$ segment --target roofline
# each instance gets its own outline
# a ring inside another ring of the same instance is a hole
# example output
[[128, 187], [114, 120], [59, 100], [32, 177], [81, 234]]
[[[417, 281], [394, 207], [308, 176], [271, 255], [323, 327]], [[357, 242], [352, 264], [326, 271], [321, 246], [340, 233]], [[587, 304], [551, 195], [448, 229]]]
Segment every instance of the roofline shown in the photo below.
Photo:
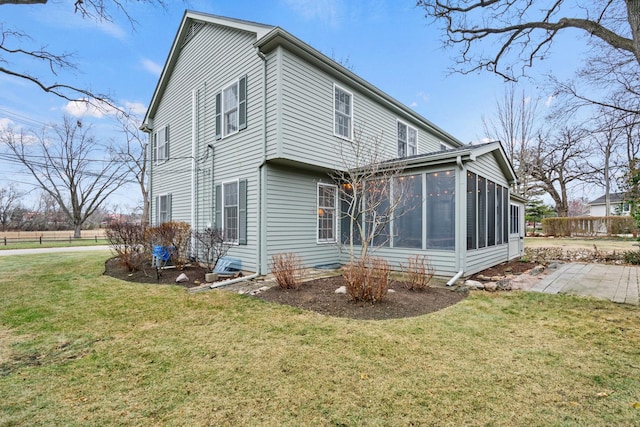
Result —
[[156, 86], [140, 129], [146, 132], [150, 132], [153, 127], [153, 121], [159, 100], [158, 95], [163, 92], [167, 84], [167, 79], [173, 69], [178, 58], [175, 52], [181, 48], [180, 43], [188, 29], [187, 23], [193, 20], [235, 28], [239, 30], [255, 33], [258, 39], [270, 32], [274, 27], [269, 25], [233, 18], [187, 10], [185, 10], [184, 14], [161, 73]]
[[465, 145], [461, 141], [437, 126], [416, 112], [367, 81], [309, 45], [291, 34], [280, 27], [276, 27], [253, 44], [264, 54], [269, 53], [277, 47], [282, 46], [325, 71], [350, 85], [358, 87], [364, 92], [370, 94], [407, 119], [420, 123], [446, 142], [457, 148]]

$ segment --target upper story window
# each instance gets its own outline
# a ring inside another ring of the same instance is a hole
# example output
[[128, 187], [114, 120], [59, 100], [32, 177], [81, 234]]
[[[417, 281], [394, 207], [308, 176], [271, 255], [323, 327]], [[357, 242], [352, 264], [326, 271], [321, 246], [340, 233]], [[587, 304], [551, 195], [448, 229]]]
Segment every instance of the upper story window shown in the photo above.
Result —
[[352, 139], [353, 117], [353, 94], [334, 84], [334, 135], [350, 140]]
[[169, 160], [169, 126], [165, 125], [155, 132], [153, 134], [153, 159], [154, 163], [160, 163]]
[[247, 77], [244, 76], [225, 87], [216, 94], [215, 121], [216, 131], [215, 138], [220, 139], [233, 134], [247, 127]]
[[414, 128], [402, 122], [398, 121], [397, 124], [398, 155], [400, 157], [412, 156], [417, 154], [417, 130]]

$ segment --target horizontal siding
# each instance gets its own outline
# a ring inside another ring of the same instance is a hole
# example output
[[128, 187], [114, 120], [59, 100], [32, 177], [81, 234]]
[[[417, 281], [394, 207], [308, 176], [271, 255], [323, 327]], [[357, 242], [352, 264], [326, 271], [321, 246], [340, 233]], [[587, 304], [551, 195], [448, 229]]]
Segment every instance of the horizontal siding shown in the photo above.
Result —
[[331, 244], [318, 244], [316, 237], [317, 205], [316, 196], [317, 182], [332, 183], [326, 175], [316, 175], [303, 171], [269, 164], [267, 171], [268, 186], [267, 191], [266, 251], [267, 261], [270, 261], [272, 255], [285, 252], [293, 252], [302, 258], [305, 266], [339, 262], [340, 258], [337, 245]]
[[478, 157], [476, 160], [467, 164], [468, 170], [503, 186], [508, 187], [509, 185], [498, 163], [497, 162], [493, 153], [489, 153]]
[[471, 275], [495, 265], [508, 261], [509, 255], [508, 248], [508, 244], [503, 244], [497, 246], [468, 251], [467, 252], [466, 267], [464, 271], [465, 275]]

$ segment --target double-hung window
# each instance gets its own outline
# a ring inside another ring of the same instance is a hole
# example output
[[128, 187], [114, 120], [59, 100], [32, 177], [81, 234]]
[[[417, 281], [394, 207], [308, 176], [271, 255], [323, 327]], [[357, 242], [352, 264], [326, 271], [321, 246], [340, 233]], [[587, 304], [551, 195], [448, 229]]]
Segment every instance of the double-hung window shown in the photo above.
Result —
[[169, 126], [165, 125], [153, 133], [153, 139], [152, 143], [153, 149], [153, 159], [154, 163], [161, 163], [169, 159]]
[[244, 76], [226, 86], [216, 94], [215, 117], [215, 123], [216, 131], [215, 138], [220, 139], [234, 134], [247, 127], [247, 77]]
[[337, 199], [337, 187], [333, 185], [318, 183], [317, 190], [317, 239], [318, 243], [331, 243], [336, 242], [336, 231], [337, 217], [336, 213]]
[[353, 119], [353, 94], [334, 84], [334, 135], [350, 140], [352, 139]]
[[155, 205], [156, 213], [156, 226], [166, 222], [171, 221], [171, 194], [156, 196], [156, 207]]
[[247, 244], [247, 234], [246, 230], [247, 216], [247, 180], [235, 180], [216, 185], [215, 190], [215, 222], [216, 228], [221, 229], [224, 237], [224, 242], [234, 243], [242, 245]]
[[412, 156], [417, 154], [417, 130], [414, 128], [402, 122], [398, 121], [397, 124], [398, 155], [400, 157]]

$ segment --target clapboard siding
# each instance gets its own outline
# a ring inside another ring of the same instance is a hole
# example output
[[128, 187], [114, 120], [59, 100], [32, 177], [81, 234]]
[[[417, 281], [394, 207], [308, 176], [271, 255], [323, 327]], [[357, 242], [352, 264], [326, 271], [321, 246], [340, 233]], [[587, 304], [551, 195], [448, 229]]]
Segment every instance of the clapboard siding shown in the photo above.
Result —
[[476, 160], [468, 164], [468, 170], [475, 173], [496, 183], [505, 187], [508, 187], [508, 183], [504, 176], [504, 173], [501, 169], [492, 152], [478, 157]]
[[467, 252], [465, 275], [471, 275], [499, 263], [508, 261], [509, 256], [508, 251], [508, 243], [496, 246], [468, 251]]
[[319, 174], [311, 174], [306, 171], [269, 164], [267, 171], [268, 182], [267, 191], [267, 216], [266, 229], [267, 259], [270, 260], [272, 255], [279, 253], [292, 252], [300, 256], [306, 266], [339, 262], [340, 254], [336, 244], [316, 244], [317, 210], [316, 190], [318, 182], [331, 183], [330, 179], [325, 175]]

